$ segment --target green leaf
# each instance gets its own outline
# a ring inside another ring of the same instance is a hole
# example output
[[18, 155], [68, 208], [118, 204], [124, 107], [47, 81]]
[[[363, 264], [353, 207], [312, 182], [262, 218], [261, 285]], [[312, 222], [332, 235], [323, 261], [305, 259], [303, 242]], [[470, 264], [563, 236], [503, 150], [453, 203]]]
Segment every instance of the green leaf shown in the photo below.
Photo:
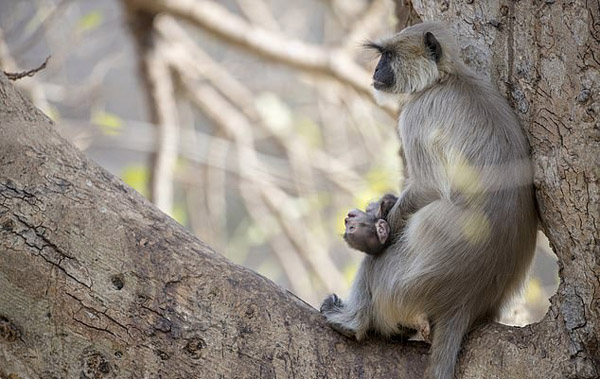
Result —
[[102, 111], [98, 111], [93, 113], [91, 119], [92, 123], [100, 127], [103, 134], [108, 135], [118, 135], [121, 131], [123, 124], [123, 120], [116, 115], [108, 112]]
[[535, 277], [531, 277], [526, 287], [525, 298], [527, 303], [534, 303], [538, 302], [543, 299], [545, 299], [543, 289], [540, 280]]
[[184, 226], [187, 224], [187, 220], [188, 220], [186, 207], [182, 204], [176, 203], [173, 207], [172, 213], [171, 215], [173, 219], [174, 219], [180, 224]]
[[142, 165], [130, 165], [123, 168], [121, 175], [121, 179], [127, 184], [145, 197], [149, 196], [148, 195], [149, 171], [147, 167]]
[[86, 32], [94, 29], [102, 23], [103, 17], [102, 11], [98, 10], [94, 10], [86, 14], [80, 18], [77, 24], [77, 30], [80, 32]]
[[386, 192], [397, 191], [397, 178], [389, 171], [385, 167], [375, 166], [370, 169], [370, 170], [366, 175], [367, 184], [371, 192], [382, 194]]

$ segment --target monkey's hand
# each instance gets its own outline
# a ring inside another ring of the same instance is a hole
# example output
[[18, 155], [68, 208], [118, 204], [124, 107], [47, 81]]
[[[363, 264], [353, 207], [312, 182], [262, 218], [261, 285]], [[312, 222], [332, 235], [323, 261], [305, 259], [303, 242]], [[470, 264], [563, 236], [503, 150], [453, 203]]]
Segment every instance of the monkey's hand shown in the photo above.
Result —
[[375, 216], [376, 219], [386, 218], [389, 212], [394, 206], [398, 199], [396, 195], [388, 193], [381, 197], [378, 201], [369, 203], [365, 210], [366, 213]]
[[341, 323], [335, 321], [336, 317], [340, 316], [343, 312], [344, 305], [341, 299], [335, 294], [331, 294], [324, 300], [320, 308], [320, 312], [326, 317], [328, 325], [330, 325], [333, 329], [349, 338], [354, 338], [356, 334], [355, 331], [345, 326]]

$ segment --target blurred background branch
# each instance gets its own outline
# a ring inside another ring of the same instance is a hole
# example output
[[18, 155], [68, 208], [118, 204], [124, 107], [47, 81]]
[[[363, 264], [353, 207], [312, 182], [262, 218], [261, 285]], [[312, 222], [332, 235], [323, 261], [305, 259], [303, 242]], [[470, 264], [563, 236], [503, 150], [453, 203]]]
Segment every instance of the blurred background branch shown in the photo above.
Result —
[[298, 40], [286, 37], [277, 32], [272, 32], [257, 25], [251, 24], [240, 17], [235, 15], [218, 3], [211, 1], [183, 0], [123, 0], [130, 6], [165, 13], [187, 21], [229, 44], [240, 47], [252, 53], [271, 60], [303, 70], [327, 75], [351, 86], [357, 90], [367, 95], [371, 94], [370, 85], [370, 74], [337, 48], [323, 48], [305, 43]]
[[[419, 20], [408, 0], [308, 0], [301, 2], [250, 0], [207, 1], [203, 0], [25, 0], [17, 2], [0, 2], [0, 69], [14, 73], [37, 66], [47, 55], [52, 55], [47, 68], [32, 78], [21, 79], [15, 84], [56, 122], [62, 134], [224, 255], [261, 273], [289, 289], [316, 307], [327, 292], [345, 293], [362, 255], [347, 248], [341, 238], [344, 214], [351, 208], [362, 207], [385, 192], [398, 192], [402, 177], [395, 123], [396, 108], [378, 108], [371, 99], [370, 77], [376, 58], [359, 46], [366, 40], [386, 36]], [[542, 315], [556, 284], [556, 270], [551, 254], [542, 242], [535, 273], [523, 303], [509, 314], [509, 322], [522, 324]]]

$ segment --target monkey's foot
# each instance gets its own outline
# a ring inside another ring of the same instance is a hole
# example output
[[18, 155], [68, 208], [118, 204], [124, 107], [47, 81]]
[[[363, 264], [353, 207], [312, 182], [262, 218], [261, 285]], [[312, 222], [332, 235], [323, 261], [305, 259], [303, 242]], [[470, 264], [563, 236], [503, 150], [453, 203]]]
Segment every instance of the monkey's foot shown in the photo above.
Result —
[[324, 300], [320, 308], [320, 312], [327, 316], [328, 313], [338, 313], [343, 307], [343, 303], [341, 299], [335, 294], [331, 294]]
[[343, 308], [344, 306], [342, 301], [336, 294], [331, 294], [324, 300], [320, 308], [320, 311], [325, 317], [329, 326], [333, 329], [349, 338], [353, 338], [356, 336], [356, 332], [352, 329], [345, 326], [341, 323], [334, 320], [343, 313]]
[[333, 329], [339, 333], [349, 338], [355, 338], [357, 333], [353, 330], [342, 325], [328, 320], [328, 325]]

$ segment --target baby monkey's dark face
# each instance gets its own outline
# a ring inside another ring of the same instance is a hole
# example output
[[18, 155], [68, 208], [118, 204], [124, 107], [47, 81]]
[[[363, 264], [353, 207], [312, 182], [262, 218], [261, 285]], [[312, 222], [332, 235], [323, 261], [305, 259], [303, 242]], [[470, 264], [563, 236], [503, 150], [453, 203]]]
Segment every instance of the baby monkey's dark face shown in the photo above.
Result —
[[379, 255], [385, 250], [390, 240], [390, 228], [385, 218], [397, 200], [396, 196], [387, 193], [380, 201], [369, 204], [365, 212], [354, 208], [349, 212], [345, 220], [345, 229], [344, 238], [350, 247], [371, 255]]
[[373, 215], [367, 213], [353, 208], [348, 214], [345, 220], [345, 224], [346, 230], [344, 234], [344, 238], [348, 245], [353, 248], [371, 255], [379, 255], [384, 249], [389, 238], [389, 234], [390, 228], [386, 221], [382, 219], [378, 219]]

